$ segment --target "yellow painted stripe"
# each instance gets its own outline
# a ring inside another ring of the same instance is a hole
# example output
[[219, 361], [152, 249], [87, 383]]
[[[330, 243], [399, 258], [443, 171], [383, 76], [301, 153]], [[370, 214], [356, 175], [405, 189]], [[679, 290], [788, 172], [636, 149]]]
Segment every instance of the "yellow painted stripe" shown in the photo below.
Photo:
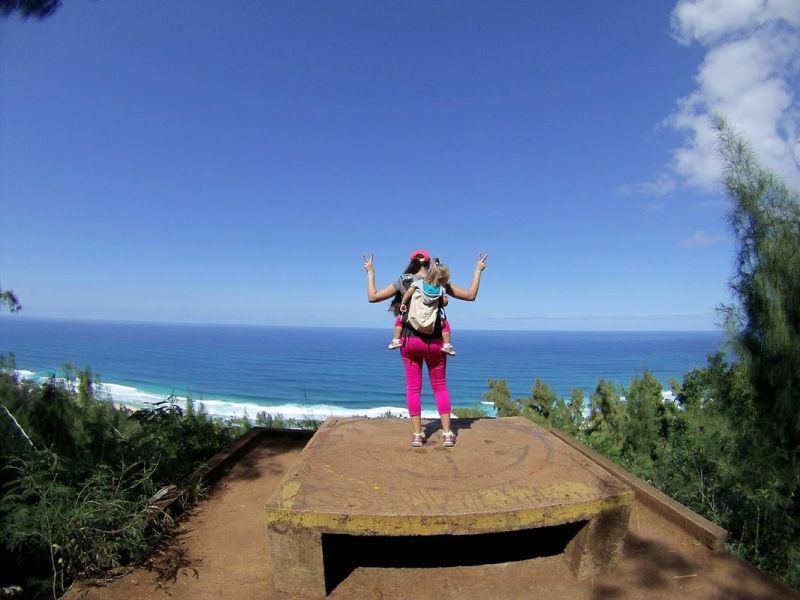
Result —
[[408, 515], [356, 515], [290, 511], [269, 507], [266, 512], [266, 524], [298, 527], [331, 533], [382, 535], [421, 535], [485, 533], [544, 527], [590, 519], [604, 512], [632, 504], [633, 492], [627, 492], [614, 497], [560, 506], [542, 507], [505, 512], [430, 516]]

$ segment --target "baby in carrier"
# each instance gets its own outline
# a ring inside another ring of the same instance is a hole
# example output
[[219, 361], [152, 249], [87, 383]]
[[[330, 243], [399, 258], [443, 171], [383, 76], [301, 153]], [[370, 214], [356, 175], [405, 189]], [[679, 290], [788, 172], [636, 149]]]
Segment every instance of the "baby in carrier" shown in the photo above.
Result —
[[[449, 282], [450, 273], [446, 265], [442, 264], [435, 258], [426, 277], [413, 280], [405, 292], [401, 302], [400, 310], [404, 315], [404, 321], [419, 333], [431, 335], [438, 329], [441, 329], [443, 343], [442, 351], [452, 356], [457, 354], [451, 342], [451, 335], [450, 328], [441, 328], [443, 308], [448, 302], [446, 287]], [[402, 324], [396, 324], [393, 334], [393, 339], [387, 348], [394, 349], [401, 347]]]

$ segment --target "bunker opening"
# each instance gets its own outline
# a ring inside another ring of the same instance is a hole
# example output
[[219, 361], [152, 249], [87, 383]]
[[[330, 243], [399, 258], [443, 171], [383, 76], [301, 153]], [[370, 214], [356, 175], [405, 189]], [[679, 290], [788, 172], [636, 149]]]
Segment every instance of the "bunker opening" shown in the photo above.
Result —
[[358, 567], [395, 568], [435, 568], [486, 565], [520, 561], [563, 554], [568, 545], [580, 532], [589, 521], [580, 521], [553, 526], [504, 532], [460, 535], [385, 536], [333, 534], [321, 534], [326, 593], [330, 593]]

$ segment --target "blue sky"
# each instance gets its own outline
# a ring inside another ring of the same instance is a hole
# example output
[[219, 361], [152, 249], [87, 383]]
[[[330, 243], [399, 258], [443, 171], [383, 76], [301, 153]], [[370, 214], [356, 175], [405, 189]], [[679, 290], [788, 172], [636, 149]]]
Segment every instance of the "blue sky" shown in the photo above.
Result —
[[765, 163], [793, 185], [798, 185], [798, 61], [800, 7], [778, 0], [611, 2], [236, 2], [232, 11], [213, 1], [130, 2], [73, 0], [44, 21], [0, 20], [0, 286], [16, 291], [28, 317], [234, 323], [388, 327], [385, 306], [367, 304], [361, 254], [374, 253], [379, 287], [403, 271], [409, 250], [423, 246], [450, 265], [454, 282], [467, 286], [479, 250], [491, 255], [477, 303], [455, 303], [448, 312], [455, 328], [520, 329], [714, 329], [716, 305], [728, 301], [734, 251], [707, 118], [712, 111], [723, 112]]

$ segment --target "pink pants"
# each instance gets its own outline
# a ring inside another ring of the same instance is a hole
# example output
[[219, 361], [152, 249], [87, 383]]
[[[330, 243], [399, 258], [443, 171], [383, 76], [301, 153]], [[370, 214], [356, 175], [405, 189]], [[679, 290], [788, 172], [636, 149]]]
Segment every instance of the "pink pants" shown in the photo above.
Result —
[[401, 349], [401, 353], [406, 375], [406, 393], [409, 416], [417, 416], [421, 414], [422, 366], [424, 361], [427, 365], [432, 390], [439, 414], [450, 413], [451, 406], [446, 378], [446, 363], [447, 355], [441, 351], [443, 343], [441, 339], [428, 343], [413, 335], [407, 337]]

